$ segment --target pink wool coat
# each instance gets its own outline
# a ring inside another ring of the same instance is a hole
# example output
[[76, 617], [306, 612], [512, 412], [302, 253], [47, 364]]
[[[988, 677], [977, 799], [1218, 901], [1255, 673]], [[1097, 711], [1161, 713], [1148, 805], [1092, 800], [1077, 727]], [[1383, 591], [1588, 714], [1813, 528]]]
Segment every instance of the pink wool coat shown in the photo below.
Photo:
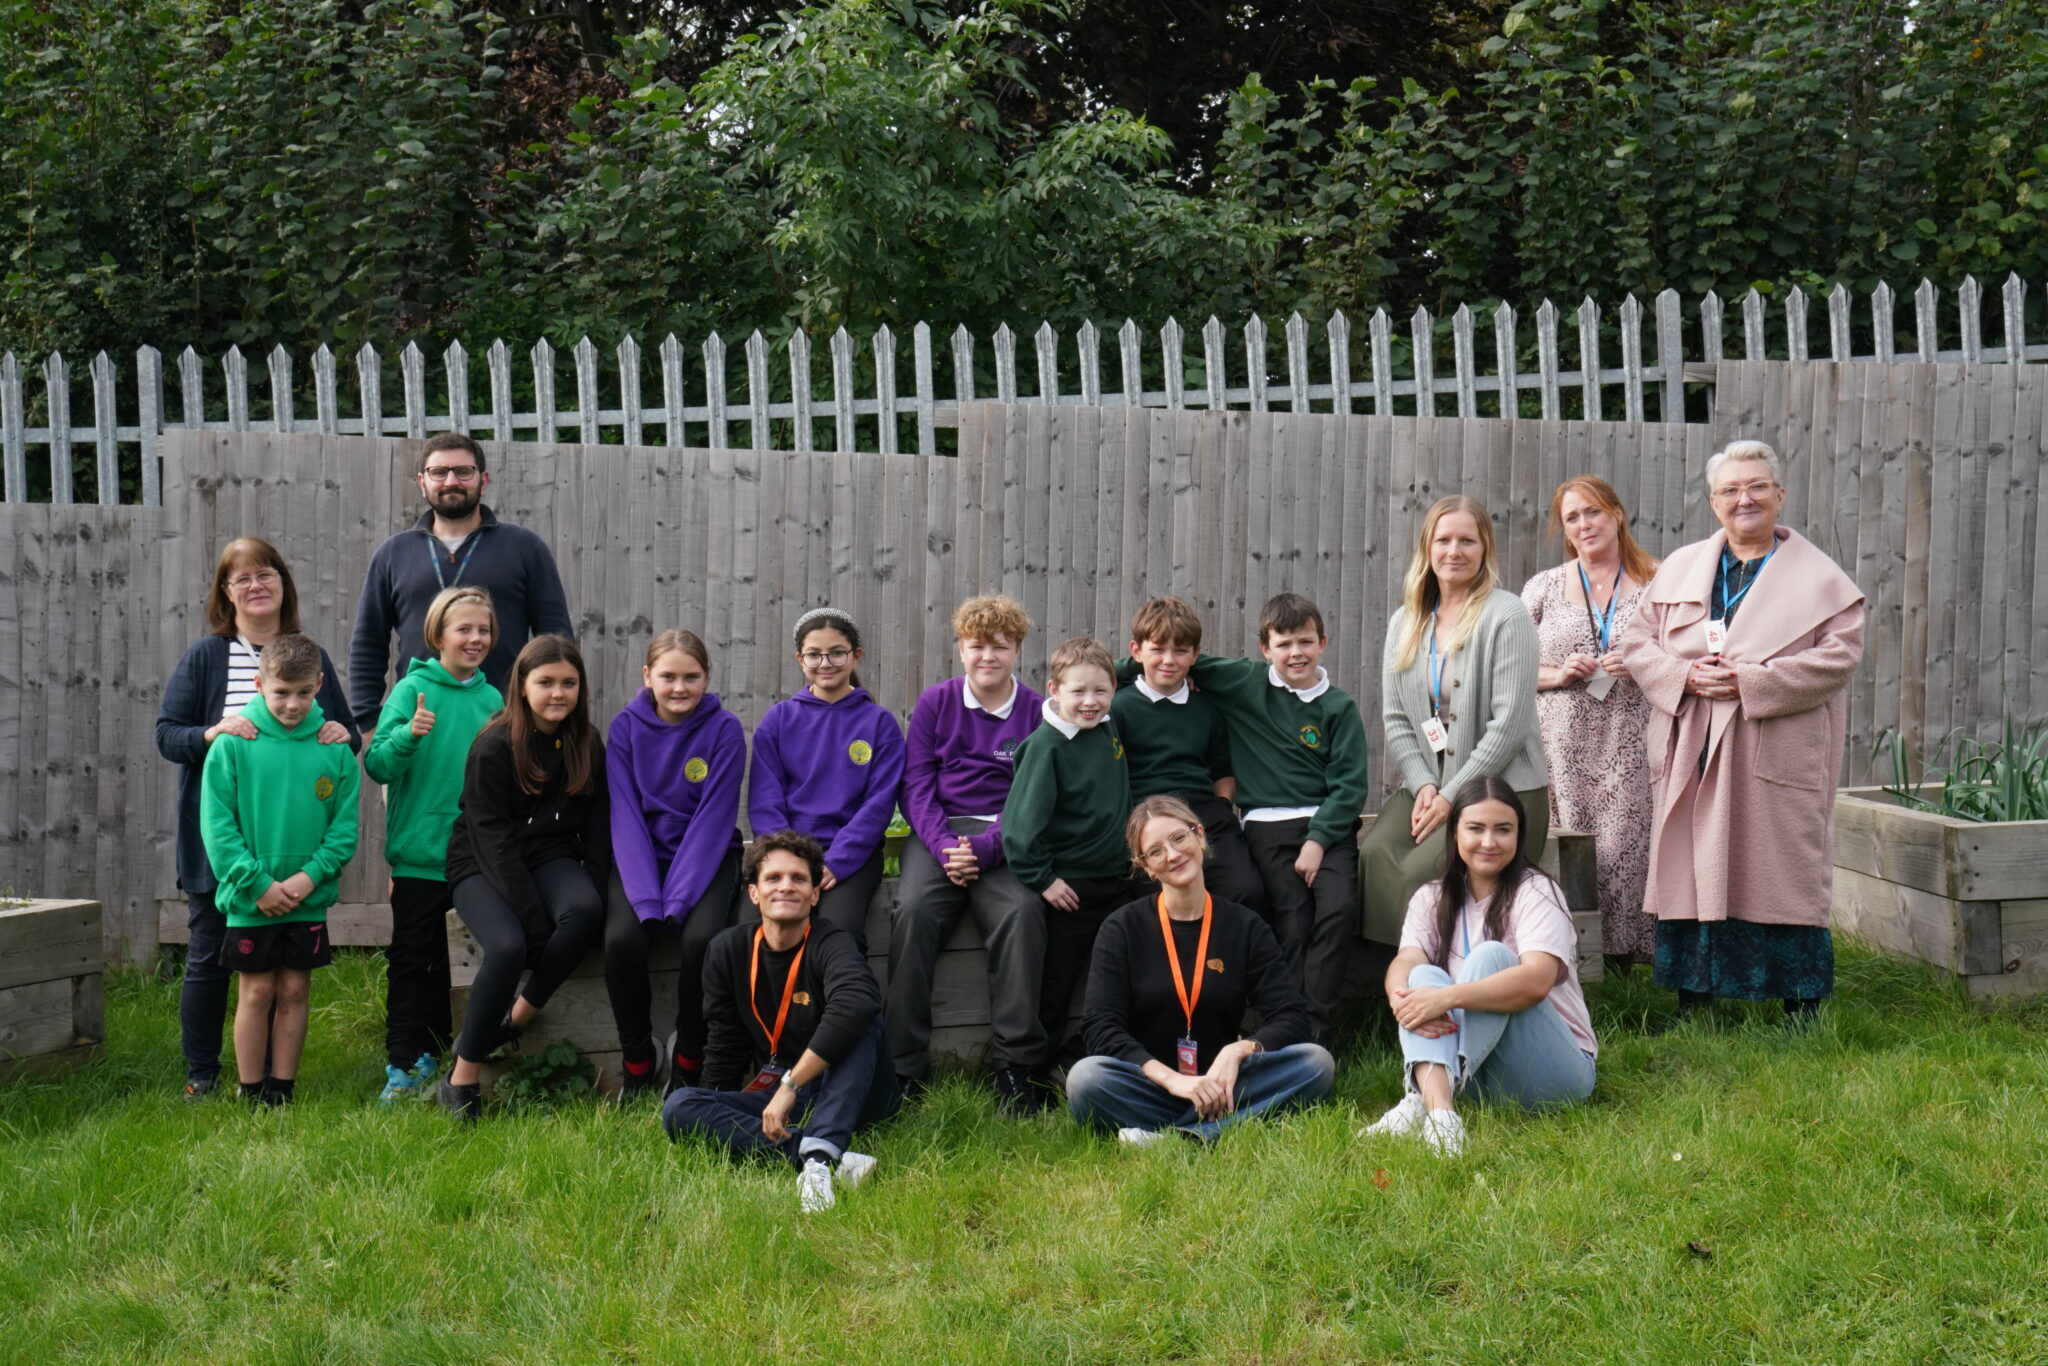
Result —
[[1737, 699], [1713, 702], [1684, 692], [1691, 663], [1710, 654], [1704, 632], [1726, 532], [1680, 549], [1662, 562], [1620, 644], [1626, 666], [1653, 708], [1646, 734], [1654, 807], [1646, 908], [1661, 920], [1740, 920], [1766, 924], [1826, 926], [1832, 883], [1832, 803], [1846, 724], [1845, 688], [1863, 655], [1864, 595], [1832, 560], [1798, 533], [1779, 527], [1777, 549], [1730, 626], [1722, 657], [1736, 672]]

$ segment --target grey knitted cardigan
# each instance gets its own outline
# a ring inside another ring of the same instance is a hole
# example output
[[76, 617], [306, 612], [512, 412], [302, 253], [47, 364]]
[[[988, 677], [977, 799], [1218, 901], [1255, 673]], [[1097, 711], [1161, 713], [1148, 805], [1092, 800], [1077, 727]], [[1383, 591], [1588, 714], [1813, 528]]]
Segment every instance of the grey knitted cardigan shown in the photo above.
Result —
[[1390, 622], [1383, 654], [1383, 716], [1387, 746], [1403, 786], [1412, 793], [1433, 782], [1448, 800], [1471, 778], [1497, 774], [1519, 792], [1547, 787], [1548, 775], [1537, 719], [1536, 692], [1539, 646], [1536, 629], [1518, 594], [1496, 587], [1469, 642], [1450, 658], [1443, 671], [1449, 743], [1443, 756], [1432, 754], [1422, 728], [1430, 710], [1429, 654], [1426, 643], [1406, 671], [1393, 668], [1410, 616], [1403, 606]]

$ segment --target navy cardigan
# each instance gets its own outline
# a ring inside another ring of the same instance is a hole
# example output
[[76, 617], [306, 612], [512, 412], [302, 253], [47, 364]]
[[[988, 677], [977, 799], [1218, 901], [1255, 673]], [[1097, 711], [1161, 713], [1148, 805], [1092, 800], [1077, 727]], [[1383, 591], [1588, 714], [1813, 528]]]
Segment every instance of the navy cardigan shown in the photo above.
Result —
[[[222, 719], [228, 679], [229, 639], [208, 633], [187, 649], [168, 680], [155, 726], [156, 747], [164, 758], [180, 766], [177, 829], [177, 876], [179, 888], [188, 895], [211, 892], [218, 885], [202, 842], [199, 814], [202, 769], [209, 748], [203, 733]], [[321, 652], [322, 686], [316, 699], [326, 719], [341, 721], [350, 731], [350, 747], [360, 753], [361, 735], [350, 715], [341, 679], [323, 648]]]

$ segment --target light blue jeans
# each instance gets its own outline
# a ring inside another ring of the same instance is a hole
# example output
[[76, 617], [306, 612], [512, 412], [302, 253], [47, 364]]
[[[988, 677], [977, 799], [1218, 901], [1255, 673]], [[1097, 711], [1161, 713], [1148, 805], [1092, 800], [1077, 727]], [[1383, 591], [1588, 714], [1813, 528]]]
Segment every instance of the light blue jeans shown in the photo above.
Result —
[[[1483, 1102], [1506, 1098], [1527, 1108], [1579, 1101], [1591, 1093], [1595, 1083], [1594, 1059], [1582, 1050], [1555, 1007], [1547, 999], [1516, 1014], [1454, 1008], [1451, 1015], [1459, 1030], [1435, 1039], [1403, 1029], [1399, 1030], [1406, 1077], [1411, 1078], [1416, 1065], [1435, 1062], [1446, 1068], [1456, 1088]], [[1461, 966], [1454, 983], [1470, 983], [1520, 965], [1520, 957], [1499, 941], [1486, 941], [1475, 947]], [[1453, 986], [1453, 976], [1433, 963], [1414, 967], [1407, 982], [1414, 988]]]
[[1242, 1059], [1234, 1095], [1234, 1110], [1214, 1120], [1202, 1121], [1191, 1104], [1168, 1093], [1143, 1074], [1143, 1068], [1116, 1057], [1096, 1054], [1082, 1059], [1067, 1072], [1066, 1090], [1069, 1107], [1076, 1120], [1106, 1130], [1134, 1127], [1149, 1130], [1175, 1128], [1203, 1140], [1213, 1140], [1223, 1129], [1264, 1113], [1299, 1107], [1329, 1096], [1336, 1066], [1329, 1052], [1315, 1043], [1302, 1043], [1269, 1052], [1254, 1053]]

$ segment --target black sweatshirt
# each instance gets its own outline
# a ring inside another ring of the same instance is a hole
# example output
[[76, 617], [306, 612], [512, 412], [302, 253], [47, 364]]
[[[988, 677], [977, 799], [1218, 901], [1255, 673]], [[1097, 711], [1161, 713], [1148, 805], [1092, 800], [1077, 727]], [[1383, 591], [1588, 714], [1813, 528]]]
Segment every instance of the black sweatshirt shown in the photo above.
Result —
[[[749, 978], [755, 926], [733, 926], [721, 932], [707, 949], [704, 962], [703, 1007], [707, 1031], [701, 1083], [711, 1089], [733, 1090], [746, 1086], [771, 1059], [766, 1026], [773, 1027], [795, 949], [777, 952], [763, 941], [753, 1009], [748, 1006]], [[850, 933], [814, 919], [775, 1059], [785, 1069], [791, 1068], [808, 1048], [830, 1065], [841, 1062], [859, 1042], [881, 1010], [881, 993], [868, 963]]]
[[569, 858], [582, 863], [602, 896], [608, 884], [612, 860], [608, 789], [602, 742], [591, 734], [591, 789], [581, 794], [567, 793], [564, 757], [557, 737], [534, 732], [530, 737], [531, 752], [545, 774], [540, 793], [530, 794], [521, 789], [506, 727], [494, 724], [478, 734], [466, 761], [460, 807], [449, 842], [445, 876], [451, 886], [474, 874], [482, 874], [532, 934], [544, 932], [553, 921], [543, 908], [530, 871], [554, 859]]
[[[1177, 1041], [1186, 1031], [1186, 1018], [1176, 991], [1159, 925], [1156, 896], [1120, 906], [1103, 924], [1097, 938], [1084, 1002], [1083, 1029], [1088, 1053], [1116, 1057], [1140, 1067], [1149, 1058], [1177, 1071]], [[1221, 1048], [1238, 1039], [1247, 1006], [1259, 1011], [1261, 1026], [1251, 1037], [1268, 1051], [1307, 1041], [1310, 1021], [1300, 987], [1288, 978], [1284, 957], [1271, 930], [1250, 909], [1216, 898], [1205, 967], [1193, 1021], [1200, 1070], [1206, 1071]], [[1201, 920], [1171, 922], [1181, 966], [1181, 985], [1188, 989], [1201, 929]]]

